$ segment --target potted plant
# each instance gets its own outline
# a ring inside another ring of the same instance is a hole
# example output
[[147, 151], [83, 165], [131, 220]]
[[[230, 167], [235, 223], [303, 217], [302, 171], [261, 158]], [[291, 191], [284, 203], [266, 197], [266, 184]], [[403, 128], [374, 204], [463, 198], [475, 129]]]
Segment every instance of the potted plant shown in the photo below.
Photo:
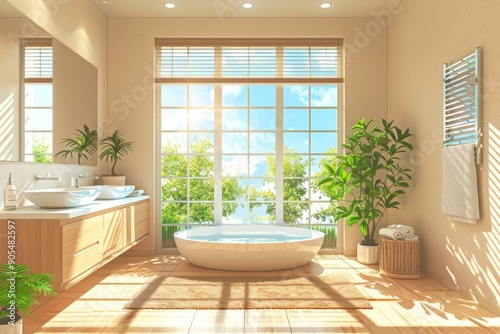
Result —
[[99, 156], [100, 160], [110, 161], [112, 164], [111, 171], [111, 175], [103, 175], [101, 179], [103, 184], [114, 185], [125, 185], [126, 176], [116, 174], [115, 168], [117, 161], [121, 161], [123, 157], [135, 150], [136, 146], [135, 142], [127, 141], [123, 136], [123, 132], [120, 130], [116, 130], [113, 134], [101, 140], [101, 145], [103, 146], [103, 150]]
[[372, 124], [375, 120], [366, 121], [362, 118], [352, 128], [355, 132], [346, 138], [345, 142], [342, 146], [345, 151], [345, 155], [337, 155], [332, 163], [325, 165], [326, 173], [318, 184], [331, 199], [334, 204], [333, 215], [336, 220], [344, 218], [349, 228], [356, 224], [364, 238], [358, 246], [357, 253], [359, 263], [378, 263], [378, 244], [375, 238], [377, 228], [387, 209], [392, 208], [397, 209], [400, 204], [396, 199], [405, 193], [403, 189], [409, 187], [408, 182], [411, 178], [411, 170], [400, 165], [405, 152], [414, 148], [407, 140], [412, 135], [408, 129], [403, 131], [392, 122], [382, 120], [382, 127], [378, 124]]
[[54, 277], [49, 274], [29, 274], [30, 269], [27, 265], [5, 263], [0, 268], [0, 331], [2, 334], [13, 333], [17, 334], [22, 333], [22, 321], [19, 310], [25, 315], [29, 315], [29, 310], [33, 305], [38, 304], [37, 298], [40, 294], [47, 295], [56, 295], [50, 282]]
[[54, 155], [55, 159], [57, 157], [66, 158], [68, 155], [73, 158], [73, 154], [76, 154], [78, 166], [79, 164], [80, 166], [82, 157], [88, 160], [89, 156], [93, 155], [97, 150], [97, 145], [98, 141], [97, 130], [90, 130], [88, 126], [84, 124], [83, 126], [83, 130], [75, 129], [78, 131], [78, 135], [74, 138], [64, 138], [59, 142], [65, 144], [66, 149], [60, 151]]

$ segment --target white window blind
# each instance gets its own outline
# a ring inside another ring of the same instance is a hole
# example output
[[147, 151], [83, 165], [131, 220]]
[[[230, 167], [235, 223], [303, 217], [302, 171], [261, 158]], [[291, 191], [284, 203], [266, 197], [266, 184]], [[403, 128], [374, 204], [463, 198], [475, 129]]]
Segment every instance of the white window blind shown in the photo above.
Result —
[[480, 105], [480, 48], [476, 48], [475, 52], [452, 64], [445, 64], [444, 69], [444, 147], [449, 146], [470, 143], [476, 143], [476, 163], [480, 164], [480, 157], [479, 153], [482, 123]]
[[24, 41], [24, 74], [25, 82], [38, 82], [42, 81], [45, 82], [53, 77], [53, 51], [51, 39], [28, 39]]
[[156, 39], [156, 82], [175, 82], [181, 79], [198, 79], [219, 78], [221, 82], [237, 80], [242, 81], [255, 79], [261, 80], [266, 78], [268, 83], [277, 78], [288, 78], [290, 82], [306, 78], [314, 78], [317, 82], [342, 83], [342, 39]]

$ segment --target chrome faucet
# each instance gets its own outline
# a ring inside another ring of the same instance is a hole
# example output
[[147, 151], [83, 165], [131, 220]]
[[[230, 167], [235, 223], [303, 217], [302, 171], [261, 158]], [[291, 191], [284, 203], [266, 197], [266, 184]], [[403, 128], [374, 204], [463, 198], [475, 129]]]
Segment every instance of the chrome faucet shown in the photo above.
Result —
[[79, 187], [79, 180], [82, 179], [92, 179], [97, 180], [98, 178], [98, 176], [88, 176], [88, 172], [86, 175], [80, 174], [79, 173], [75, 179], [75, 187]]

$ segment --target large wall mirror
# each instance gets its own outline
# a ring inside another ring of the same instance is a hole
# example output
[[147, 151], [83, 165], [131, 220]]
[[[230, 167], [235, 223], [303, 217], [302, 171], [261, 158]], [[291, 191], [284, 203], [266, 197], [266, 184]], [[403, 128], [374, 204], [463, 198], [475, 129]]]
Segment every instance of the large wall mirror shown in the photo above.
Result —
[[[52, 151], [51, 162], [58, 163], [77, 164], [77, 156], [62, 158], [53, 156], [56, 153], [66, 148], [64, 143], [60, 142], [65, 138], [76, 138], [79, 130], [83, 130], [83, 126], [87, 125], [91, 130], [97, 130], [97, 68], [88, 62], [9, 5], [0, 0], [0, 74], [0, 142], [0, 161], [33, 161], [33, 155], [29, 154], [33, 147], [33, 138], [39, 138], [35, 134], [48, 133], [51, 138], [48, 142], [36, 142], [37, 149]], [[21, 66], [24, 61], [21, 57], [21, 41], [25, 38], [52, 38], [53, 63], [52, 88], [34, 94], [21, 88], [23, 84]], [[39, 108], [38, 105], [44, 106], [46, 100], [51, 103], [46, 114], [39, 112], [36, 117], [32, 111], [28, 110], [28, 105], [24, 106], [30, 93], [34, 96], [30, 101], [38, 98], [38, 103], [33, 109]], [[81, 159], [80, 164], [97, 166], [97, 155], [95, 154], [86, 159]]]

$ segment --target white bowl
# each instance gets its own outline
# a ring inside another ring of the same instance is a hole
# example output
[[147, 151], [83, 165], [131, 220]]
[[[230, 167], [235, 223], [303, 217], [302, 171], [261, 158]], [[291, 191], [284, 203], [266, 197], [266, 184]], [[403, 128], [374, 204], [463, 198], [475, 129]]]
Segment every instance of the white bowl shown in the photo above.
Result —
[[119, 186], [109, 185], [103, 185], [101, 186], [100, 186], [102, 191], [100, 195], [99, 195], [97, 199], [118, 199], [126, 197], [131, 194], [131, 192], [135, 189], [135, 185], [123, 185]]
[[55, 188], [34, 190], [27, 190], [23, 192], [27, 199], [37, 206], [44, 208], [61, 208], [76, 207], [88, 204], [95, 200], [101, 193], [101, 189], [100, 186], [90, 187]]

